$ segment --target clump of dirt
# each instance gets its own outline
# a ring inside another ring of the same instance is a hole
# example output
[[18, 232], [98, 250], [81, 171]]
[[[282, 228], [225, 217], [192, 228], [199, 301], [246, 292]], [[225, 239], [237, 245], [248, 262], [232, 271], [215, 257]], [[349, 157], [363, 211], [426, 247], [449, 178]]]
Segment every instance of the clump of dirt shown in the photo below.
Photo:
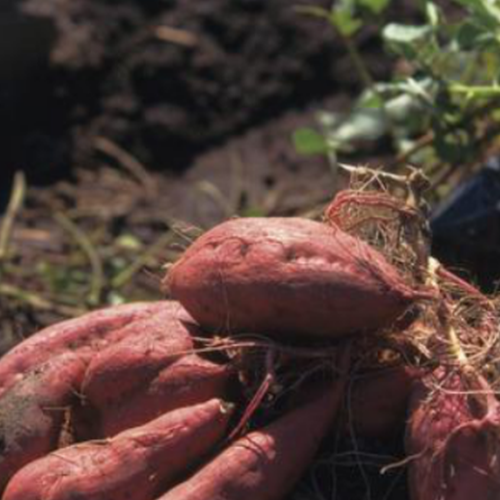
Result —
[[[249, 0], [238, 2], [227, 0], [205, 0], [201, 2], [189, 2], [153, 0], [145, 1], [24, 0], [22, 9], [34, 19], [50, 20], [55, 31], [46, 70], [29, 89], [29, 99], [19, 101], [16, 113], [31, 122], [28, 129], [21, 127], [12, 138], [15, 143], [12, 158], [15, 163], [39, 172], [38, 179], [58, 168], [67, 168], [69, 163], [90, 164], [99, 150], [95, 139], [103, 136], [122, 146], [148, 167], [173, 169], [186, 167], [197, 153], [247, 128], [266, 122], [286, 109], [302, 107], [311, 100], [346, 89], [353, 90], [356, 80], [343, 46], [337, 43], [331, 28], [326, 23], [297, 12], [288, 0]], [[369, 54], [378, 49], [368, 33], [361, 44], [375, 73], [384, 72], [389, 66]], [[329, 6], [328, 0], [306, 0], [299, 3]]]

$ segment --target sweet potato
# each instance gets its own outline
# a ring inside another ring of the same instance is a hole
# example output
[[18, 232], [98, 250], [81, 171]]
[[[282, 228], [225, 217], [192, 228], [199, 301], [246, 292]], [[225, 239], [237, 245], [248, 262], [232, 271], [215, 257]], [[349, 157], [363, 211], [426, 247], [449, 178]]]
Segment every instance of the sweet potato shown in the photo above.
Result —
[[192, 244], [165, 277], [164, 284], [172, 296], [181, 303], [201, 326], [215, 332], [233, 333], [256, 332], [269, 335], [336, 336], [363, 330], [373, 330], [388, 325], [401, 315], [418, 295], [406, 286], [396, 270], [374, 249], [337, 228], [309, 220], [297, 218], [243, 218], [228, 221], [207, 232]]
[[413, 385], [418, 380], [419, 374], [417, 370], [404, 366], [396, 366], [380, 370], [363, 373], [348, 384], [341, 419], [340, 427], [348, 434], [353, 434], [353, 439], [357, 436], [368, 438], [383, 438], [393, 435], [402, 430], [406, 420], [409, 400]]
[[[127, 337], [94, 356], [86, 374], [82, 389], [88, 421], [93, 421], [95, 426], [88, 426], [88, 433], [94, 437], [109, 437], [133, 424], [139, 425], [165, 411], [183, 406], [185, 404], [194, 404], [216, 396], [224, 396], [214, 391], [222, 386], [222, 371], [216, 366], [212, 367], [213, 380], [210, 380], [209, 372], [201, 367], [197, 370], [195, 364], [191, 364], [193, 370], [189, 378], [179, 379], [179, 370], [168, 370], [169, 367], [192, 352], [194, 347], [192, 335], [200, 334], [195, 325], [180, 320], [177, 314], [167, 310], [142, 322], [140, 336]], [[162, 399], [144, 398], [149, 391], [149, 387], [163, 370], [165, 375], [156, 385], [156, 393]], [[201, 382], [205, 379], [190, 395], [174, 387], [184, 383], [188, 384], [194, 380]], [[129, 421], [126, 417], [127, 413], [135, 416]], [[140, 405], [133, 409], [133, 399]], [[177, 401], [175, 396], [182, 396]]]
[[0, 396], [26, 373], [47, 361], [62, 352], [82, 350], [100, 350], [109, 342], [113, 342], [128, 335], [141, 335], [141, 328], [137, 325], [142, 319], [166, 313], [170, 315], [175, 312], [189, 320], [189, 316], [178, 303], [166, 301], [152, 303], [141, 303], [111, 307], [87, 314], [75, 319], [62, 322], [46, 328], [33, 335], [18, 345], [0, 359]]
[[306, 469], [335, 418], [339, 407], [342, 395], [341, 384], [331, 387], [313, 400], [287, 414], [263, 429], [252, 432], [230, 446], [186, 481], [175, 487], [159, 498], [161, 500], [281, 500], [291, 489]]
[[111, 439], [80, 444], [64, 448], [28, 465], [13, 478], [7, 487], [3, 500], [151, 500], [183, 471], [195, 463], [223, 437], [230, 414], [219, 399], [214, 399], [200, 405], [184, 408], [164, 415], [144, 426], [128, 430]]
[[94, 357], [87, 371], [81, 391], [91, 404], [98, 408], [120, 400], [158, 374], [161, 369], [192, 350], [194, 346], [191, 335], [195, 326], [187, 325], [177, 316], [176, 309], [169, 308], [141, 323], [141, 330], [131, 337], [127, 337], [104, 350]]
[[78, 397], [76, 392], [81, 383], [88, 360], [81, 356], [73, 353], [66, 353], [49, 361], [30, 373], [6, 392], [0, 400], [0, 494], [10, 477], [23, 466], [57, 448], [59, 439], [70, 414], [69, 407]]
[[500, 498], [500, 405], [487, 382], [479, 376], [467, 375], [451, 374], [440, 368], [436, 373], [429, 375], [415, 389], [411, 403], [411, 417], [407, 429], [406, 443], [407, 453], [411, 458], [409, 472], [411, 500], [496, 500]]
[[114, 404], [100, 407], [100, 426], [99, 435], [106, 436], [113, 436], [125, 429], [141, 425], [168, 411], [203, 402], [215, 397], [225, 397], [228, 393], [231, 376], [235, 374], [230, 366], [217, 364], [204, 359], [196, 355], [191, 355], [182, 357], [159, 372], [157, 376]]

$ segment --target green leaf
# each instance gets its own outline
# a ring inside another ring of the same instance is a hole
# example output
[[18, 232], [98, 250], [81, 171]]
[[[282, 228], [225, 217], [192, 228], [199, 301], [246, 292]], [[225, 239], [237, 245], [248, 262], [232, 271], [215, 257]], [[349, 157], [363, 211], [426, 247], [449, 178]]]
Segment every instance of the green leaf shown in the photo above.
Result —
[[135, 250], [140, 250], [142, 247], [142, 243], [135, 235], [128, 233], [119, 236], [116, 240], [116, 244], [120, 247], [124, 249]]
[[432, 31], [431, 27], [426, 25], [420, 26], [406, 25], [391, 23], [384, 28], [382, 35], [387, 42], [395, 44], [412, 44], [423, 40], [429, 36]]
[[342, 124], [335, 129], [328, 132], [328, 140], [341, 145], [347, 145], [355, 141], [363, 140], [370, 141], [376, 140], [383, 136], [387, 131], [387, 123], [385, 115], [382, 110], [376, 109], [358, 109], [345, 119]]
[[389, 5], [391, 0], [358, 0], [360, 4], [361, 5], [367, 8], [373, 12], [375, 14], [379, 14], [383, 12], [388, 6]]
[[476, 21], [488, 28], [495, 31], [500, 30], [500, 6], [497, 1], [485, 0], [455, 0], [456, 3], [459, 4], [465, 8], [472, 14]]
[[417, 26], [392, 23], [386, 26], [383, 30], [382, 36], [390, 48], [396, 53], [403, 56], [415, 66], [423, 65], [425, 67], [439, 49], [434, 39], [433, 32], [433, 28], [429, 25]]
[[328, 151], [328, 145], [324, 137], [319, 133], [313, 129], [309, 128], [302, 128], [295, 131], [293, 135], [293, 140], [296, 150], [301, 154], [309, 155], [318, 154], [326, 154]]
[[421, 78], [420, 79], [408, 78], [404, 80], [385, 83], [378, 83], [375, 85], [375, 89], [379, 94], [383, 95], [386, 99], [391, 96], [395, 97], [401, 94], [408, 94], [412, 96], [417, 97], [423, 102], [428, 104], [433, 105], [437, 85], [435, 80], [429, 77]]
[[356, 33], [360, 29], [363, 24], [361, 20], [355, 18], [353, 14], [350, 9], [336, 7], [330, 14], [330, 18], [331, 22], [338, 31], [345, 37], [350, 37]]
[[478, 23], [474, 22], [474, 19], [467, 19], [456, 27], [455, 31], [454, 40], [458, 45], [458, 49], [480, 52], [484, 47], [491, 46], [498, 50], [499, 41], [494, 32], [488, 28]]
[[356, 102], [356, 108], [372, 108], [376, 109], [378, 108], [382, 108], [384, 104], [384, 100], [376, 87], [369, 88], [363, 91], [363, 92]]
[[455, 39], [458, 44], [459, 49], [468, 50], [474, 47], [477, 42], [478, 38], [483, 35], [484, 31], [481, 27], [468, 20], [463, 21], [465, 22], [459, 24], [456, 28], [456, 31], [454, 35]]
[[336, 128], [342, 124], [345, 119], [345, 114], [339, 112], [327, 111], [321, 111], [317, 113], [317, 120], [321, 125], [323, 130], [331, 130]]
[[401, 122], [409, 119], [412, 113], [417, 112], [422, 110], [422, 103], [418, 98], [410, 94], [402, 94], [388, 101], [385, 106], [385, 109], [391, 120]]
[[440, 14], [439, 10], [437, 6], [434, 2], [430, 1], [428, 1], [425, 6], [426, 16], [428, 21], [430, 25], [434, 28], [438, 27], [440, 19]]

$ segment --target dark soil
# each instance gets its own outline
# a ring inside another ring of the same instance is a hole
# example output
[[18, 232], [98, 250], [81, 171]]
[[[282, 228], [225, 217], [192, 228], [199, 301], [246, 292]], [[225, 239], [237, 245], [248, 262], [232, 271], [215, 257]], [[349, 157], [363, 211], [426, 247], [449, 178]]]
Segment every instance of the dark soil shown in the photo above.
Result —
[[[213, 0], [201, 2], [143, 1], [26, 0], [22, 9], [35, 17], [21, 17], [28, 26], [38, 28], [29, 34], [33, 41], [24, 49], [18, 45], [16, 56], [22, 60], [35, 44], [40, 48], [33, 63], [25, 62], [18, 79], [11, 77], [11, 95], [17, 103], [6, 105], [13, 121], [19, 121], [13, 129], [11, 120], [1, 131], [11, 145], [8, 163], [17, 168], [27, 168], [37, 181], [47, 181], [76, 162], [88, 166], [97, 154], [96, 138], [103, 136], [122, 146], [148, 167], [174, 169], [185, 168], [198, 153], [245, 129], [266, 122], [288, 108], [299, 109], [310, 102], [312, 95], [316, 99], [355, 87], [357, 80], [342, 46], [334, 42], [332, 31], [326, 24], [296, 12], [287, 0], [250, 0], [239, 2]], [[363, 43], [374, 72], [379, 74], [388, 68], [369, 53], [379, 50], [367, 34]], [[309, 0], [300, 3], [329, 5], [328, 1]], [[175, 28], [174, 34], [159, 31], [162, 27]], [[45, 61], [42, 47], [47, 49]]]

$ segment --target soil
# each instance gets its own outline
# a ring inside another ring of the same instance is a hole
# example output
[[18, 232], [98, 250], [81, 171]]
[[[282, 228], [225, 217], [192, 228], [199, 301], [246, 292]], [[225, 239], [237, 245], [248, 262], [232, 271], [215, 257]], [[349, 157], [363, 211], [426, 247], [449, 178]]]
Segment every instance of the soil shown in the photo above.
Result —
[[[323, 23], [296, 12], [287, 0], [249, 0], [242, 2], [215, 0], [201, 2], [153, 1], [148, 2], [116, 1], [89, 2], [82, 0], [25, 0], [22, 10], [32, 16], [22, 18], [28, 26], [34, 25], [31, 44], [15, 53], [21, 60], [34, 44], [47, 49], [46, 59], [39, 49], [37, 64], [26, 64], [18, 79], [11, 77], [11, 95], [17, 101], [7, 100], [11, 118], [23, 117], [14, 129], [9, 119], [1, 133], [9, 138], [9, 164], [28, 169], [36, 181], [49, 181], [75, 163], [91, 165], [99, 150], [95, 139], [103, 136], [120, 145], [147, 167], [168, 170], [185, 168], [199, 153], [249, 128], [266, 122], [287, 109], [299, 109], [311, 101], [356, 86], [357, 80], [342, 46], [335, 42], [330, 27]], [[372, 69], [377, 75], [388, 69], [372, 56]], [[362, 43], [368, 54], [376, 49], [368, 33]], [[328, 6], [329, 1], [309, 1], [301, 3]], [[162, 28], [176, 31], [163, 33]]]

